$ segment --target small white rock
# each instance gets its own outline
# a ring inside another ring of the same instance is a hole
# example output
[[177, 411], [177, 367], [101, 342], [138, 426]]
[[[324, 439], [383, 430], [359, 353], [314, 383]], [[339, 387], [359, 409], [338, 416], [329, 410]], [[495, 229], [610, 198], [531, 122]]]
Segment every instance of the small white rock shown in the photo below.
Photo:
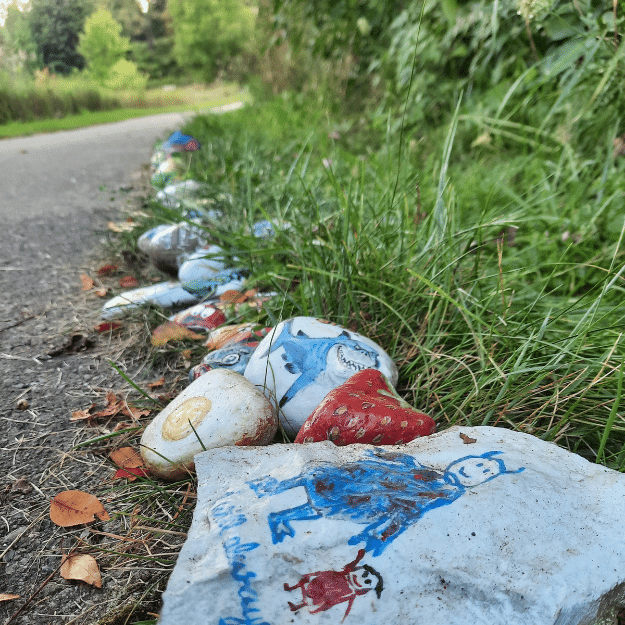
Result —
[[214, 369], [201, 376], [175, 398], [147, 427], [141, 439], [141, 453], [145, 463], [152, 474], [171, 480], [183, 478], [189, 471], [194, 469], [194, 456], [205, 449], [235, 445], [267, 445], [274, 439], [278, 424], [274, 409], [267, 398], [240, 374], [224, 369]]

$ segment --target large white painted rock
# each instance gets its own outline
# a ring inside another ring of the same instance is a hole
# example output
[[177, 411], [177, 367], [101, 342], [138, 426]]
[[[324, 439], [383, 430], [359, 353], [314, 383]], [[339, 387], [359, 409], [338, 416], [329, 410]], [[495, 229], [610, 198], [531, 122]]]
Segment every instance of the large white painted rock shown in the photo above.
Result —
[[455, 428], [400, 446], [382, 448], [365, 445], [336, 446], [329, 442], [306, 445], [274, 445], [262, 448], [222, 448], [196, 455], [199, 490], [193, 523], [166, 590], [159, 625], [250, 624], [442, 625], [585, 625], [611, 623], [610, 615], [625, 603], [625, 476], [528, 435], [489, 427]]
[[245, 377], [254, 384], [263, 389], [268, 396], [278, 403], [280, 410], [280, 423], [290, 437], [295, 437], [304, 422], [329, 392], [348, 380], [354, 373], [367, 368], [378, 369], [388, 378], [393, 386], [397, 383], [398, 374], [396, 366], [388, 354], [378, 345], [367, 337], [329, 322], [310, 317], [296, 317], [281, 322], [262, 341], [252, 356], [245, 370]]
[[192, 383], [158, 414], [146, 428], [141, 439], [141, 453], [145, 463], [151, 473], [165, 479], [180, 479], [194, 469], [194, 456], [203, 450], [226, 445], [266, 445], [272, 441], [278, 428], [278, 422], [272, 406], [265, 396], [241, 375], [226, 369], [213, 369]]

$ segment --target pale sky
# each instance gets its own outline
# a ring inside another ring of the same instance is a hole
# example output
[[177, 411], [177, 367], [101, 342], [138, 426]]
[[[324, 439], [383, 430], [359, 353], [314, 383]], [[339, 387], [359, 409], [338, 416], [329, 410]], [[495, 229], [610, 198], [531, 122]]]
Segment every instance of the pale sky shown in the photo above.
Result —
[[[15, 4], [21, 8], [25, 7], [29, 4], [29, 0], [0, 0], [0, 26], [3, 26], [5, 21], [7, 8], [10, 4]], [[143, 12], [146, 12], [148, 8], [148, 0], [137, 0], [137, 1]]]

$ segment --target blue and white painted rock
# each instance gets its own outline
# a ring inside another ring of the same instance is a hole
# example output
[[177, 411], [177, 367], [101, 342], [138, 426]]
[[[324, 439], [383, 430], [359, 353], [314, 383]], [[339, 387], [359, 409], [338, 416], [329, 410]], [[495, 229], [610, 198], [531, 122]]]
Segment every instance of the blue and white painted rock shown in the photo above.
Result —
[[233, 268], [220, 271], [211, 276], [197, 279], [188, 279], [181, 283], [186, 290], [200, 298], [217, 298], [222, 294], [230, 290], [239, 290], [244, 286], [246, 279], [246, 270]]
[[183, 170], [183, 164], [179, 158], [169, 156], [159, 163], [156, 167], [156, 169], [151, 178], [151, 185], [157, 188], [162, 188], [168, 184], [172, 184], [178, 180]]
[[199, 191], [206, 187], [195, 180], [185, 180], [166, 186], [161, 190], [156, 193], [156, 200], [164, 206], [170, 208], [179, 208], [185, 201], [196, 197]]
[[192, 304], [197, 302], [199, 298], [182, 288], [179, 282], [168, 281], [128, 291], [117, 296], [105, 303], [101, 314], [101, 318], [108, 319], [122, 315], [133, 309], [145, 305], [152, 305], [167, 308]]
[[310, 317], [296, 317], [280, 323], [260, 344], [247, 365], [245, 375], [252, 383], [264, 389], [268, 396], [275, 398], [280, 408], [280, 423], [289, 436], [295, 437], [303, 423], [329, 392], [348, 380], [356, 372], [369, 368], [378, 369], [387, 377], [393, 386], [397, 383], [398, 375], [397, 368], [388, 354], [376, 343], [364, 336], [328, 322]]
[[225, 369], [215, 369], [207, 373], [184, 389], [146, 428], [141, 439], [141, 453], [145, 463], [151, 473], [165, 479], [172, 480], [184, 477], [194, 468], [194, 456], [204, 449], [212, 449], [223, 446], [267, 445], [274, 439], [278, 424], [274, 410], [267, 398], [241, 375]]
[[[208, 371], [215, 368], [228, 368], [242, 375], [252, 355], [262, 339], [272, 329], [268, 327], [256, 326], [252, 324], [243, 324], [244, 331], [231, 331], [238, 326], [224, 326], [227, 332], [229, 328], [231, 333], [230, 340], [225, 341], [220, 347], [209, 352], [203, 359], [201, 363], [190, 370], [189, 379], [193, 381]], [[211, 342], [215, 333], [211, 332]]]
[[264, 448], [223, 448], [196, 455], [198, 497], [192, 525], [163, 597], [159, 625], [204, 625], [207, 621], [224, 624], [389, 625], [585, 625], [614, 622], [625, 589], [625, 543], [622, 532], [625, 515], [625, 476], [528, 435], [491, 427], [455, 428], [401, 446], [381, 448], [365, 445], [338, 447], [327, 441], [313, 445], [274, 445]]
[[180, 257], [184, 254], [193, 252], [199, 248], [207, 245], [204, 231], [197, 226], [184, 222], [179, 224], [163, 226], [157, 226], [140, 236], [137, 242], [139, 249], [148, 255], [153, 264], [160, 270], [177, 276], [180, 261]]
[[181, 283], [191, 283], [212, 278], [219, 272], [225, 269], [223, 254], [224, 252], [222, 248], [216, 245], [212, 245], [198, 249], [192, 253], [179, 258], [181, 262], [178, 271], [178, 278]]

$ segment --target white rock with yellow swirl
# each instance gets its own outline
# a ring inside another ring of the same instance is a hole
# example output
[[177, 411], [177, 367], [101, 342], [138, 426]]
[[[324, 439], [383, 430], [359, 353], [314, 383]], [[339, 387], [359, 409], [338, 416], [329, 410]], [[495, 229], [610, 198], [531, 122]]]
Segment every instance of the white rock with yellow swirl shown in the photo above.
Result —
[[194, 469], [194, 456], [205, 449], [227, 446], [265, 445], [273, 441], [278, 425], [276, 414], [269, 400], [245, 378], [236, 372], [220, 368], [209, 371], [187, 387], [148, 425], [141, 439], [141, 453], [145, 463], [152, 474], [170, 480], [181, 479]]

